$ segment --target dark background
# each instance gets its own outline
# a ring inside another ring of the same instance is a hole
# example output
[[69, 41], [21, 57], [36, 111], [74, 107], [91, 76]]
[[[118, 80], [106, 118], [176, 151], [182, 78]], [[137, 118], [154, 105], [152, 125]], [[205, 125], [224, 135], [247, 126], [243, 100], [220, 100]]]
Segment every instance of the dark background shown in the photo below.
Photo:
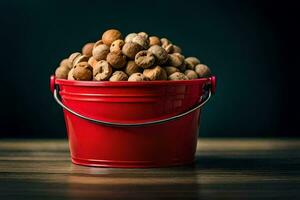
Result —
[[201, 61], [209, 66], [218, 79], [218, 86], [216, 94], [204, 109], [202, 117], [201, 136], [258, 136], [262, 137], [273, 136], [298, 136], [299, 128], [298, 124], [299, 100], [297, 96], [298, 88], [297, 79], [299, 48], [297, 44], [299, 22], [297, 18], [297, 6], [288, 1], [275, 2], [271, 1], [187, 1], [91, 1], [21, 1], [9, 0], [0, 2], [1, 38], [1, 103], [1, 115], [0, 136], [25, 138], [34, 137], [66, 137], [62, 110], [54, 101], [49, 90], [49, 76], [54, 73], [59, 61], [73, 52], [79, 51], [84, 43], [98, 40], [102, 32], [110, 28], [116, 28], [122, 31], [125, 36], [127, 33], [144, 31], [154, 35], [168, 38], [184, 50], [184, 55], [193, 55], [199, 57]]

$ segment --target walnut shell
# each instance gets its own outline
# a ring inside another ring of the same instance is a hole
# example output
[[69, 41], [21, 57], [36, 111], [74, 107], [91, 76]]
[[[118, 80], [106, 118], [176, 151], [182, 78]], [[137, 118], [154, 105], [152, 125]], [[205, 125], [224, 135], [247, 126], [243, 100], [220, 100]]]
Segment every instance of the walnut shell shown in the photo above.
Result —
[[103, 43], [109, 46], [110, 46], [115, 40], [122, 39], [122, 35], [121, 32], [115, 29], [112, 29], [105, 31], [102, 36], [102, 39]]
[[138, 52], [135, 57], [135, 61], [137, 65], [145, 69], [150, 67], [154, 65], [156, 60], [155, 61], [155, 56], [150, 52], [146, 50], [144, 50], [139, 52]]
[[123, 46], [124, 46], [125, 42], [123, 40], [119, 39], [117, 40], [116, 40], [111, 44], [110, 48], [110, 52], [112, 52], [121, 51]]
[[73, 63], [76, 58], [82, 55], [80, 54], [82, 53], [76, 52], [74, 53], [72, 53], [69, 57], [68, 59], [72, 66], [73, 68]]
[[167, 62], [168, 58], [168, 54], [165, 49], [158, 45], [153, 45], [155, 46], [151, 46], [148, 50], [150, 52], [156, 57], [156, 63], [159, 65], [161, 65]]
[[105, 60], [107, 56], [110, 51], [110, 50], [109, 46], [108, 46], [104, 44], [100, 44], [96, 46], [95, 45], [93, 50], [92, 53], [93, 57], [98, 61], [103, 60]]
[[73, 68], [69, 71], [67, 79], [70, 80], [75, 80], [73, 76], [74, 68]]
[[164, 48], [167, 52], [168, 54], [177, 53], [181, 53], [182, 52], [181, 48], [177, 46], [172, 44], [167, 44], [169, 45], [164, 46]]
[[193, 66], [194, 67], [199, 64], [200, 64], [200, 60], [198, 58], [194, 57], [188, 57], [184, 60], [192, 64]]
[[174, 48], [173, 50], [173, 44], [169, 44], [165, 46], [164, 47], [164, 48], [168, 54], [174, 53], [173, 52]]
[[55, 75], [57, 79], [67, 79], [69, 71], [70, 71], [70, 67], [69, 69], [68, 66], [59, 66], [55, 71]]
[[134, 81], [132, 82], [137, 81], [149, 81], [149, 78], [144, 75], [141, 73], [133, 73], [128, 79], [128, 81]]
[[181, 65], [177, 68], [181, 71], [180, 72], [184, 73], [184, 72], [186, 69], [186, 65], [184, 64], [186, 64], [184, 60], [182, 64], [183, 65]]
[[108, 80], [112, 73], [112, 68], [108, 62], [104, 60], [100, 60], [102, 61], [97, 62], [94, 68], [93, 69], [93, 74], [94, 80], [99, 81]]
[[190, 80], [195, 79], [199, 78], [198, 77], [197, 73], [195, 71], [191, 70], [186, 70], [184, 73]]
[[145, 32], [140, 32], [136, 35], [144, 36], [142, 37], [148, 38], [150, 36]]
[[171, 66], [168, 66], [164, 67], [164, 68], [168, 76], [176, 72], [179, 72], [179, 69], [175, 67]]
[[94, 68], [97, 62], [98, 62], [94, 57], [90, 57], [88, 61], [88, 64]]
[[177, 45], [173, 45], [173, 53], [180, 53], [181, 54], [182, 53], [182, 49], [178, 46]]
[[126, 42], [124, 43], [131, 42], [134, 37], [137, 36], [137, 33], [131, 33], [126, 36], [124, 41]]
[[167, 63], [172, 66], [179, 67], [183, 65], [184, 63], [184, 56], [178, 53], [172, 53], [174, 54], [169, 54], [168, 60]]
[[133, 39], [132, 37], [132, 42], [134, 42], [140, 45], [145, 49], [148, 49], [149, 45], [149, 39], [145, 37], [140, 35], [136, 35]]
[[102, 40], [98, 40], [98, 41], [94, 43], [93, 49], [98, 46], [102, 44], [104, 44]]
[[172, 42], [166, 38], [161, 38], [160, 40], [162, 44], [171, 44]]
[[88, 62], [89, 58], [89, 57], [85, 55], [81, 55], [81, 56], [76, 57], [74, 61], [73, 62], [73, 68], [77, 63], [84, 62]]
[[160, 39], [156, 36], [152, 36], [150, 37], [149, 38], [149, 42], [150, 46], [157, 45], [161, 46], [161, 43]]
[[170, 44], [171, 44], [173, 43], [166, 38], [162, 38], [160, 39], [161, 43], [161, 46], [164, 48]]
[[128, 79], [128, 75], [122, 71], [115, 71], [110, 78], [109, 81], [127, 81]]
[[143, 47], [136, 43], [132, 42], [126, 42], [123, 47], [122, 49], [122, 53], [128, 57], [128, 58], [133, 59], [134, 59], [136, 54], [143, 49]]
[[186, 68], [192, 70], [194, 70], [195, 66], [194, 63], [189, 60], [184, 59], [186, 60], [184, 61], [185, 63]]
[[143, 74], [151, 80], [165, 80], [167, 79], [167, 75], [165, 70], [159, 66], [155, 66], [155, 67], [147, 69], [146, 68], [143, 72]]
[[71, 62], [70, 62], [68, 58], [63, 59], [60, 63], [60, 66], [68, 67], [70, 69], [73, 67]]
[[82, 49], [82, 54], [87, 56], [90, 57], [92, 56], [92, 52], [94, 45], [94, 43], [88, 43], [84, 45]]
[[195, 66], [195, 72], [198, 74], [199, 78], [206, 78], [211, 76], [211, 72], [208, 66], [203, 64], [199, 64]]
[[160, 75], [160, 80], [167, 80], [168, 78], [168, 76], [166, 71], [163, 67], [162, 69], [161, 76]]
[[133, 61], [128, 61], [128, 63], [126, 65], [125, 71], [129, 76], [135, 73], [142, 72], [142, 69]]
[[76, 64], [74, 68], [73, 75], [74, 79], [76, 80], [87, 81], [92, 80], [93, 76], [93, 68], [86, 62], [81, 62], [77, 64]]
[[106, 59], [111, 66], [117, 69], [119, 69], [125, 66], [127, 61], [126, 60], [126, 56], [122, 54], [122, 52], [118, 51], [120, 52], [111, 52], [108, 54]]
[[176, 72], [174, 73], [169, 76], [168, 77], [169, 80], [189, 80], [189, 78], [184, 74], [180, 72]]

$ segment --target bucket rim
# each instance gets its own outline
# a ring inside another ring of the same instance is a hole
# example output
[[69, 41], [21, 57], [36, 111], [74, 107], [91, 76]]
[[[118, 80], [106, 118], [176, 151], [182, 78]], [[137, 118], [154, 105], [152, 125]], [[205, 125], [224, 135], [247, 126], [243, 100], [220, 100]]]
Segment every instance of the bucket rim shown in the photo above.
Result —
[[110, 82], [112, 81], [83, 81], [73, 80], [59, 79], [55, 79], [55, 83], [61, 85], [81, 86], [89, 86], [93, 87], [102, 86], [110, 86], [112, 87], [117, 86], [115, 87], [122, 86], [145, 86], [164, 85], [191, 85], [201, 83], [209, 82], [211, 78], [212, 77], [207, 77], [209, 78], [202, 78], [190, 80], [185, 80], [169, 81], [165, 80], [153, 81], [142, 81], [138, 82], [122, 81]]

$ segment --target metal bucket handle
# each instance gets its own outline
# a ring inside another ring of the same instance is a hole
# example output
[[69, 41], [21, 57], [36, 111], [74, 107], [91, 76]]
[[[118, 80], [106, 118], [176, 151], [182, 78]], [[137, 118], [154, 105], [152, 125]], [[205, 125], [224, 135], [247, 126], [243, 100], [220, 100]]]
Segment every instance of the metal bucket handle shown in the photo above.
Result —
[[95, 123], [108, 126], [127, 127], [135, 127], [140, 126], [151, 125], [160, 124], [175, 120], [185, 116], [202, 107], [205, 103], [209, 101], [211, 95], [215, 93], [216, 85], [216, 78], [213, 76], [208, 79], [210, 79], [210, 83], [208, 88], [206, 92], [200, 97], [200, 102], [194, 106], [194, 107], [187, 111], [174, 116], [163, 119], [138, 123], [125, 123], [111, 122], [99, 120], [87, 117], [80, 114], [71, 109], [62, 103], [62, 101], [57, 97], [59, 96], [57, 87], [56, 89], [55, 86], [55, 76], [51, 76], [50, 79], [50, 89], [53, 94], [55, 101], [64, 109], [78, 117], [89, 121]]

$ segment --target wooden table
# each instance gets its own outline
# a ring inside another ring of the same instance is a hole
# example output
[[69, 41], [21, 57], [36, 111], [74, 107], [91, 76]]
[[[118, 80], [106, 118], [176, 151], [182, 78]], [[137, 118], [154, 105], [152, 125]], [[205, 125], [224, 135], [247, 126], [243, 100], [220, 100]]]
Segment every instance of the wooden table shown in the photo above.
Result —
[[67, 140], [0, 140], [0, 200], [19, 199], [161, 199], [165, 198], [176, 199], [289, 199], [300, 199], [300, 140], [294, 139], [200, 139], [198, 144], [197, 157], [197, 162], [191, 166], [156, 169], [118, 169], [83, 167], [70, 163]]

